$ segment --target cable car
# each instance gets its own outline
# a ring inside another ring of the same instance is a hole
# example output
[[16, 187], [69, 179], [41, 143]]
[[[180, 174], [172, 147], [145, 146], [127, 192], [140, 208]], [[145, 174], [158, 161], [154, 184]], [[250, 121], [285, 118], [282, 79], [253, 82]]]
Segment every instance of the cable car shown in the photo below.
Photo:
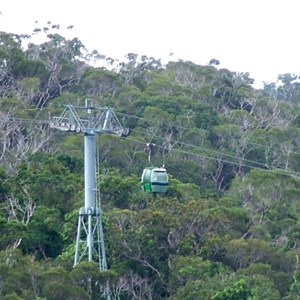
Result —
[[165, 193], [167, 190], [168, 182], [168, 178], [166, 169], [161, 167], [162, 168], [156, 167], [146, 167], [143, 171], [141, 182], [142, 188], [145, 192], [150, 193]]

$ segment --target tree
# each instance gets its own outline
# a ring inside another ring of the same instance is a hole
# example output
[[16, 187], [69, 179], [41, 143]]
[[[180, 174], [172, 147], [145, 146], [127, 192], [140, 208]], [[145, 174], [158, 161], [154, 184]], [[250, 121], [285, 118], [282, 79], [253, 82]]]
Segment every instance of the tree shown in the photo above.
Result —
[[112, 170], [108, 173], [102, 175], [100, 183], [102, 195], [102, 202], [105, 204], [109, 204], [114, 207], [123, 209], [127, 209], [138, 208], [144, 200], [142, 196], [142, 190], [140, 184], [140, 178], [135, 175], [127, 176], [125, 177], [116, 170]]
[[93, 97], [97, 96], [102, 98], [110, 98], [114, 96], [121, 85], [122, 81], [121, 76], [112, 71], [106, 70], [103, 68], [94, 69], [96, 68], [88, 68], [82, 75], [80, 79], [79, 85], [80, 93], [82, 94], [86, 94], [90, 97]]
[[209, 281], [213, 277], [217, 275], [222, 273], [223, 275], [231, 273], [226, 267], [220, 263], [205, 260], [201, 257], [197, 256], [177, 256], [170, 262], [170, 294], [175, 294], [176, 290], [190, 282], [198, 280]]
[[[11, 180], [13, 187], [15, 197], [22, 199], [26, 199], [30, 198], [34, 203], [43, 205], [52, 209], [59, 209], [62, 216], [63, 214], [70, 211], [81, 196], [77, 194], [82, 190], [82, 174], [77, 174], [72, 172], [55, 156], [38, 152], [31, 156], [28, 160], [20, 163], [18, 172]], [[41, 195], [41, 190], [43, 190], [43, 194]]]
[[[118, 274], [112, 270], [107, 270], [99, 271], [99, 265], [95, 262], [81, 262], [71, 271], [70, 275], [76, 286], [81, 287], [85, 290], [88, 295], [93, 299], [102, 298], [111, 294], [114, 294], [113, 290], [118, 280]], [[120, 289], [119, 293], [122, 294], [122, 289]], [[118, 299], [118, 297], [115, 298]]]
[[127, 62], [120, 62], [118, 66], [119, 72], [124, 78], [124, 85], [127, 86], [132, 84], [143, 90], [145, 85], [145, 76], [149, 70], [158, 70], [162, 67], [160, 59], [157, 59], [143, 55], [140, 58], [138, 54], [132, 53], [126, 54]]
[[89, 299], [88, 294], [82, 289], [78, 287], [73, 285], [70, 276], [63, 268], [59, 267], [55, 267], [45, 271], [41, 273], [40, 279], [41, 283], [41, 296], [47, 299], [52, 300], [61, 300], [65, 299], [72, 300], [74, 299], [79, 300], [85, 300]]
[[[261, 298], [264, 293], [266, 299], [269, 291], [267, 287], [272, 288], [274, 295], [277, 291], [277, 298], [282, 297], [286, 294], [289, 288], [290, 282], [290, 278], [289, 274], [287, 274], [279, 270], [274, 270], [271, 265], [263, 263], [253, 263], [247, 268], [238, 270], [236, 274], [241, 274], [241, 275], [253, 278], [256, 281], [260, 280], [261, 284], [256, 284], [257, 293], [259, 293]], [[266, 282], [265, 286], [263, 286], [263, 282]]]
[[0, 247], [1, 249], [10, 248], [15, 249], [19, 244], [23, 237], [26, 236], [27, 230], [27, 229], [23, 223], [19, 221], [15, 220], [8, 220], [8, 221], [1, 217], [0, 218], [0, 237], [1, 235], [0, 242]]
[[248, 267], [251, 263], [262, 262], [266, 261], [268, 256], [271, 254], [271, 248], [266, 242], [255, 239], [250, 239], [246, 240], [242, 239], [234, 240], [233, 238], [227, 245], [226, 257], [230, 266], [234, 269], [239, 269], [243, 268]]
[[27, 298], [35, 299], [39, 294], [40, 287], [39, 284], [39, 277], [42, 271], [42, 265], [36, 261], [33, 256], [25, 256], [18, 250], [0, 251], [0, 262], [1, 282], [0, 293], [2, 299], [7, 296], [9, 300], [9, 295], [14, 295], [20, 296], [21, 299], [29, 299]]
[[15, 87], [16, 81], [12, 73], [12, 69], [17, 65], [24, 59], [24, 54], [21, 48], [21, 41], [20, 36], [3, 32], [0, 32], [0, 64], [1, 68], [0, 77], [0, 95], [2, 99], [8, 97]]
[[63, 245], [62, 235], [60, 231], [59, 219], [59, 211], [55, 209], [50, 209], [42, 205], [39, 205], [36, 210], [31, 220], [28, 224], [28, 231], [26, 235], [23, 239], [20, 246], [24, 253], [35, 253], [39, 258], [44, 257], [45, 259], [49, 257], [55, 257], [59, 255], [62, 251]]
[[298, 201], [296, 196], [299, 192], [299, 180], [290, 176], [268, 172], [261, 170], [253, 170], [242, 180], [236, 178], [233, 182], [231, 189], [228, 194], [233, 196], [243, 206], [250, 212], [251, 218], [251, 225], [246, 235], [248, 237], [260, 237], [269, 241], [273, 241], [273, 245], [284, 248], [293, 243], [294, 237], [292, 233], [294, 222], [291, 222], [291, 219], [298, 220], [297, 213], [299, 209]]
[[216, 59], [212, 59], [209, 61], [209, 65], [214, 66], [215, 66], [220, 64], [220, 61]]
[[47, 72], [47, 76], [42, 79], [40, 84], [41, 90], [39, 94], [34, 100], [34, 104], [38, 107], [44, 107], [50, 99], [52, 99], [61, 95], [63, 91], [70, 91], [71, 87], [79, 83], [80, 78], [87, 66], [84, 62], [85, 58], [83, 53], [84, 47], [80, 40], [76, 38], [69, 40], [66, 39], [58, 33], [54, 32], [47, 34], [48, 41], [45, 42], [40, 45], [29, 44], [26, 54], [30, 60], [42, 62]]
[[246, 299], [253, 299], [253, 294], [250, 289], [246, 279], [241, 279], [238, 281], [234, 282], [232, 287], [227, 287], [222, 291], [218, 292], [214, 295], [213, 295], [211, 299], [214, 300], [223, 300]]

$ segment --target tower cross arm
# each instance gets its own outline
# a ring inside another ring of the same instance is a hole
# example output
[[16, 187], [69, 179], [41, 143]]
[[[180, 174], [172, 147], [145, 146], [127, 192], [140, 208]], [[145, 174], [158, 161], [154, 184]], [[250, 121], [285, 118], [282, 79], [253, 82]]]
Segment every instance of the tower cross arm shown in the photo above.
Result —
[[112, 108], [105, 108], [100, 115], [96, 120], [94, 128], [96, 132], [101, 133], [107, 133], [116, 134], [120, 136], [127, 136], [129, 133], [129, 129], [123, 127], [117, 117]]
[[90, 133], [103, 133], [116, 134], [120, 136], [127, 136], [129, 133], [129, 129], [123, 127], [117, 117], [112, 108], [108, 107], [102, 108], [97, 108], [87, 101], [85, 106], [76, 107], [72, 105], [66, 105], [61, 115], [57, 117], [55, 116], [50, 123], [50, 127], [63, 131], [79, 132]]

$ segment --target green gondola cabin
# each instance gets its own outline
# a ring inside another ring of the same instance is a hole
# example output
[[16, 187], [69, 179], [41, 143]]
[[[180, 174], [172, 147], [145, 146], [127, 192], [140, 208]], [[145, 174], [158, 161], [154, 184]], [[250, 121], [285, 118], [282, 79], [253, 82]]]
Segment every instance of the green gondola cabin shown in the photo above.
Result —
[[168, 183], [168, 179], [167, 172], [165, 168], [152, 167], [148, 167], [144, 169], [142, 176], [141, 182], [142, 188], [145, 192], [150, 193], [165, 193], [167, 190]]

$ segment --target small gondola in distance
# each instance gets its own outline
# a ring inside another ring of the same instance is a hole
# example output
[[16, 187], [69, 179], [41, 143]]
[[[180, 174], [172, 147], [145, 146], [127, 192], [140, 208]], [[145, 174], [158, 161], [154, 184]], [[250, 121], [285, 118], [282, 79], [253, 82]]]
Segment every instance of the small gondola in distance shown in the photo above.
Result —
[[168, 182], [168, 175], [166, 169], [162, 167], [146, 167], [143, 171], [141, 181], [142, 189], [147, 193], [165, 193], [167, 192]]

